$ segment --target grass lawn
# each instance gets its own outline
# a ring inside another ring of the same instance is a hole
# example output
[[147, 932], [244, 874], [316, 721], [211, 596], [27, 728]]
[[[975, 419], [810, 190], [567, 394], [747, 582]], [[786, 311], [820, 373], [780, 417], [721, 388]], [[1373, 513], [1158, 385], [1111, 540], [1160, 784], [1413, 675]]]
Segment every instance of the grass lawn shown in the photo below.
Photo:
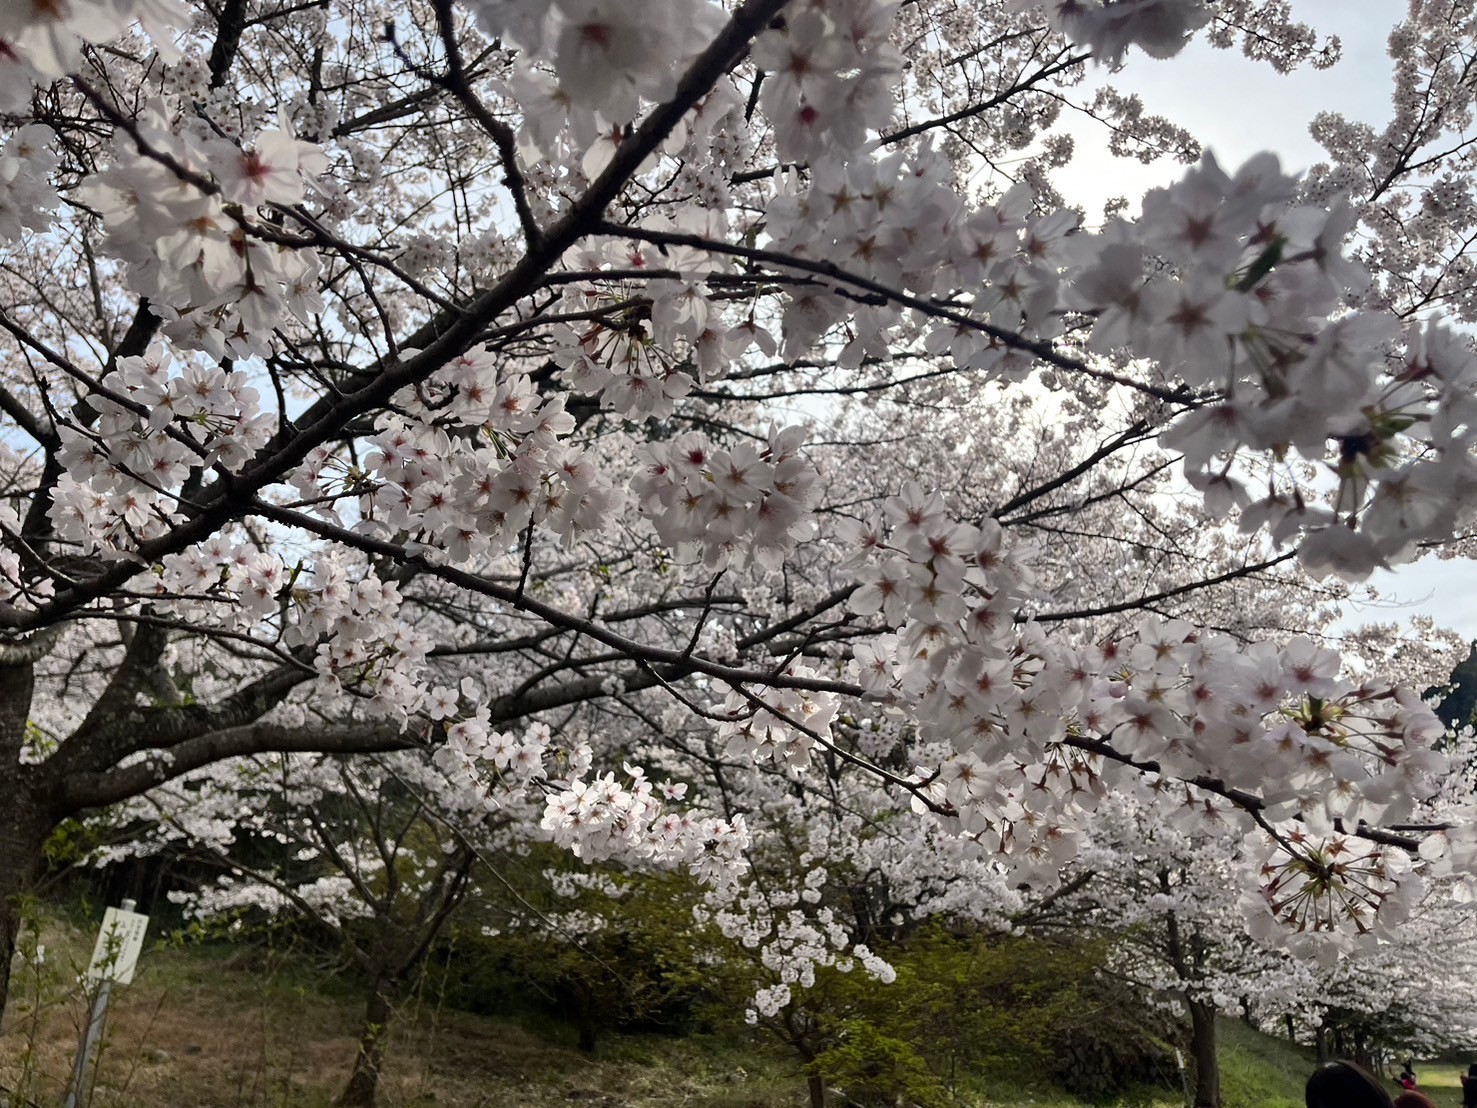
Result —
[[[1304, 1108], [1303, 1086], [1316, 1065], [1312, 1050], [1259, 1034], [1241, 1022], [1226, 1020], [1220, 1026], [1222, 1081], [1226, 1108]], [[1443, 1108], [1462, 1108], [1459, 1075], [1466, 1067], [1425, 1061], [1416, 1065], [1420, 1090]], [[1392, 1096], [1402, 1091], [1396, 1083], [1386, 1081]]]
[[1460, 1075], [1466, 1071], [1467, 1064], [1432, 1062], [1423, 1062], [1416, 1065], [1415, 1069], [1418, 1079], [1418, 1089], [1443, 1108], [1462, 1108], [1462, 1094]]

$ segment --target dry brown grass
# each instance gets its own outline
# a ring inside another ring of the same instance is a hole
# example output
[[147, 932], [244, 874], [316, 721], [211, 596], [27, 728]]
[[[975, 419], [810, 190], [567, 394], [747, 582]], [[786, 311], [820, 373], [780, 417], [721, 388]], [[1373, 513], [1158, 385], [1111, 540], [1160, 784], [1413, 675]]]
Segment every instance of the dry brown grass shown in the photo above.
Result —
[[[358, 1010], [351, 988], [262, 963], [261, 958], [223, 958], [192, 950], [156, 950], [145, 953], [134, 984], [115, 990], [91, 1108], [326, 1108], [342, 1086], [355, 1053]], [[435, 1008], [424, 1000], [410, 1004], [392, 1030], [388, 1064], [382, 1080], [383, 1108], [675, 1108], [783, 1108], [803, 1102], [803, 1081], [783, 1064], [687, 1041], [612, 1038], [598, 1059], [550, 1043], [510, 1023]], [[0, 1034], [0, 1088], [19, 1091], [43, 1108], [61, 1104], [88, 1000], [61, 982], [74, 976], [83, 936], [48, 926], [48, 966], [53, 996], [44, 981], [24, 979]], [[739, 1065], [763, 1071], [751, 1078]]]

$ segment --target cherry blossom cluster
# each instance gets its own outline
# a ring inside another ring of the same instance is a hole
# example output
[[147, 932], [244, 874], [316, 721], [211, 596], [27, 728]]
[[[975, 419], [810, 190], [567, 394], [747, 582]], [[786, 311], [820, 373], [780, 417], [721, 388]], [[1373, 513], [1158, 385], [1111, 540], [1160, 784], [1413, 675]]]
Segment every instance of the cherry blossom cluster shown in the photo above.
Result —
[[343, 522], [335, 502], [348, 497], [357, 509], [356, 530], [387, 537], [409, 532], [413, 547], [440, 561], [461, 564], [512, 548], [529, 525], [545, 525], [567, 544], [605, 528], [621, 503], [621, 493], [584, 452], [562, 441], [576, 428], [562, 396], [546, 397], [536, 391], [530, 378], [484, 350], [466, 353], [435, 373], [424, 387], [406, 390], [395, 399], [407, 416], [385, 417], [362, 466], [325, 447], [312, 452], [291, 480], [307, 504], [322, 516]]
[[1311, 26], [1290, 21], [1288, 9], [1280, 5], [1261, 4], [1254, 0], [1220, 0], [1211, 8], [1212, 22], [1207, 29], [1206, 40], [1218, 48], [1229, 48], [1239, 36], [1243, 53], [1249, 58], [1270, 63], [1279, 73], [1287, 73], [1306, 62], [1320, 70], [1330, 68], [1342, 58], [1342, 42], [1338, 35], [1320, 36]]
[[[546, 776], [545, 758], [552, 740], [547, 724], [533, 723], [522, 736], [490, 729], [487, 711], [483, 708], [447, 726], [445, 740], [438, 745], [432, 759], [452, 787], [451, 802], [457, 809], [494, 809], [505, 802], [506, 796], [526, 789], [533, 780]], [[461, 699], [478, 700], [476, 687], [466, 678], [460, 691], [437, 686], [428, 697], [427, 712], [433, 720], [447, 719], [455, 712]], [[588, 766], [588, 749], [576, 752], [576, 765]]]
[[344, 691], [366, 700], [370, 712], [405, 723], [425, 698], [422, 676], [433, 640], [400, 617], [402, 598], [394, 583], [380, 581], [371, 571], [352, 581], [344, 568], [329, 559], [320, 559], [302, 589], [290, 587], [287, 595], [295, 624], [290, 621], [283, 636], [288, 643], [315, 644], [314, 665], [319, 674], [319, 689], [326, 693]]
[[869, 132], [880, 132], [889, 121], [893, 110], [893, 86], [903, 61], [890, 35], [898, 0], [803, 0], [788, 5], [782, 18], [755, 39], [752, 49], [753, 62], [767, 75], [758, 102], [774, 127], [776, 151], [781, 161], [807, 163], [834, 153], [848, 153], [863, 147]]
[[818, 970], [831, 966], [839, 972], [850, 972], [858, 961], [866, 972], [883, 983], [891, 983], [897, 975], [893, 967], [862, 943], [853, 944], [843, 920], [828, 906], [814, 906], [818, 896], [812, 895], [829, 877], [824, 867], [815, 867], [807, 873], [798, 890], [765, 890], [754, 884], [721, 888], [710, 892], [704, 903], [694, 910], [699, 923], [713, 923], [724, 936], [757, 953], [759, 965], [771, 983], [758, 987], [745, 1019], [751, 1024], [774, 1017], [791, 1003], [793, 989], [813, 987]]
[[[595, 275], [659, 270], [673, 275], [653, 278], [636, 286], [602, 284], [576, 288], [569, 294], [573, 303], [601, 317], [580, 328], [565, 326], [553, 331], [558, 343], [554, 356], [562, 369], [561, 378], [573, 391], [598, 395], [603, 406], [635, 419], [670, 416], [676, 402], [690, 393], [696, 380], [706, 383], [723, 376], [732, 361], [754, 346], [772, 356], [777, 346], [768, 332], [751, 318], [736, 326], [725, 326], [722, 310], [707, 286], [710, 276], [723, 268], [722, 259], [681, 245], [659, 249], [633, 241], [610, 239], [574, 253], [570, 263]], [[722, 233], [722, 215], [683, 208], [672, 223], [660, 222], [656, 229], [707, 235]]]
[[207, 542], [164, 558], [151, 581], [159, 609], [200, 625], [242, 632], [271, 628], [288, 648], [311, 648], [320, 693], [330, 697], [341, 693], [363, 702], [372, 713], [405, 721], [424, 705], [444, 704], [444, 689], [424, 690], [423, 674], [433, 639], [401, 618], [402, 597], [395, 584], [380, 580], [372, 571], [354, 570], [324, 550], [310, 563], [287, 564], [280, 555], [248, 537], [220, 533]]
[[807, 431], [803, 427], [773, 428], [764, 447], [744, 441], [728, 449], [714, 449], [702, 435], [694, 432], [644, 447], [645, 471], [631, 482], [631, 491], [642, 513], [648, 517], [664, 544], [685, 561], [700, 558], [707, 566], [743, 565], [751, 560], [764, 568], [776, 568], [797, 542], [815, 531], [808, 512], [818, 492], [816, 470], [800, 451]]
[[1169, 58], [1183, 48], [1192, 32], [1210, 20], [1212, 9], [1202, 0], [1012, 0], [1017, 8], [1043, 7], [1052, 25], [1078, 42], [1090, 47], [1096, 60], [1106, 65], [1117, 66], [1129, 48], [1135, 45], [1153, 58]]
[[[780, 191], [767, 207], [766, 229], [774, 250], [801, 259], [828, 262], [889, 287], [911, 289], [922, 295], [948, 296], [961, 287], [969, 290], [973, 308], [996, 327], [1048, 337], [1059, 329], [1060, 269], [1065, 260], [1066, 236], [1076, 228], [1077, 216], [1065, 211], [1041, 218], [1033, 215], [1031, 186], [1016, 186], [996, 202], [971, 211], [953, 184], [951, 163], [940, 153], [926, 147], [840, 164], [828, 162], [814, 168], [804, 191]], [[802, 286], [785, 301], [784, 352], [798, 358], [852, 310], [848, 301], [822, 284]], [[998, 363], [1010, 352], [966, 320], [962, 325], [941, 325], [925, 343], [930, 353], [950, 352], [962, 367], [1003, 370]], [[841, 365], [859, 365], [864, 357], [886, 356], [891, 331], [903, 317], [900, 306], [883, 303], [859, 310], [855, 335], [839, 354]], [[942, 236], [917, 234], [922, 224], [946, 229]], [[1012, 367], [1024, 372], [1030, 362], [1017, 360]]]
[[[840, 705], [834, 694], [791, 687], [771, 687], [755, 694], [735, 687], [713, 714], [720, 720], [717, 733], [729, 755], [760, 763], [772, 761], [794, 775], [800, 776], [810, 765], [812, 750], [817, 742], [827, 743]], [[792, 663], [783, 670], [786, 678], [815, 679], [818, 675], [804, 664]]]
[[[1243, 530], [1266, 528], [1279, 543], [1301, 535], [1300, 556], [1309, 571], [1362, 577], [1378, 566], [1406, 559], [1416, 543], [1450, 536], [1470, 510], [1472, 481], [1470, 409], [1475, 356], [1461, 339], [1437, 320], [1412, 325], [1402, 332], [1393, 315], [1369, 312], [1339, 313], [1340, 303], [1367, 285], [1367, 271], [1346, 256], [1343, 243], [1356, 221], [1347, 203], [1320, 209], [1293, 204], [1297, 183], [1264, 154], [1229, 176], [1208, 156], [1177, 185], [1147, 194], [1138, 224], [1114, 223], [1094, 239], [1093, 261], [1077, 270], [1069, 303], [1096, 316], [1089, 345], [1096, 350], [1124, 348], [1158, 363], [1169, 378], [1222, 394], [1172, 425], [1161, 441], [1184, 454], [1186, 476], [1219, 514], [1239, 510]], [[1243, 456], [1246, 452], [1281, 463], [1294, 453], [1315, 464], [1336, 489], [1325, 506], [1319, 485], [1300, 477], [1293, 465], [1278, 465], [1266, 474], [1267, 492], [1258, 500], [1249, 487], [1265, 470]], [[1170, 272], [1146, 279], [1146, 267], [1165, 263]]]
[[[1303, 557], [1310, 568], [1360, 575], [1460, 526], [1466, 504], [1469, 422], [1461, 412], [1463, 368], [1426, 357], [1428, 347], [1451, 345], [1427, 327], [1400, 344], [1386, 319], [1356, 316], [1322, 324], [1364, 277], [1341, 253], [1350, 210], [1294, 206], [1295, 183], [1262, 157], [1231, 178], [1209, 160], [1173, 189], [1152, 193], [1137, 224], [1115, 223], [1096, 236], [1079, 235], [1071, 213], [1033, 214], [1028, 188], [973, 211], [953, 186], [951, 161], [929, 150], [852, 158], [888, 120], [899, 61], [889, 36], [896, 5], [875, 0], [792, 5], [754, 41], [753, 62], [765, 73], [757, 101], [774, 125], [780, 159], [812, 162], [804, 195], [782, 191], [771, 203], [764, 230], [774, 250], [833, 263], [873, 282], [968, 308], [930, 334], [926, 347], [971, 367], [1018, 373], [1028, 365], [1021, 343], [977, 326], [981, 322], [1036, 343], [1059, 335], [1068, 310], [1094, 319], [1092, 351], [1148, 357], [1166, 380], [1216, 392], [1164, 440], [1186, 454], [1187, 475], [1216, 509], [1245, 508], [1241, 521], [1287, 539], [1304, 532]], [[78, 193], [107, 223], [135, 290], [147, 296], [175, 342], [220, 356], [266, 353], [272, 327], [291, 311], [306, 319], [320, 310], [317, 261], [305, 239], [271, 229], [256, 213], [264, 205], [292, 207], [325, 163], [319, 148], [295, 139], [286, 123], [243, 144], [192, 112], [147, 107], [110, 168]], [[710, 40], [725, 14], [717, 4], [692, 0], [655, 22], [600, 0], [489, 0], [476, 6], [484, 27], [525, 50], [510, 87], [516, 97], [536, 86], [592, 141], [634, 118], [642, 105], [671, 95], [682, 66]], [[621, 327], [597, 326], [562, 343], [566, 376], [630, 415], [665, 414], [691, 381], [637, 320]], [[1052, 24], [1114, 63], [1134, 43], [1157, 57], [1175, 52], [1212, 14], [1199, 0], [1118, 0], [1044, 5]], [[41, 72], [60, 73], [75, 55], [66, 43], [116, 33], [135, 15], [153, 28], [180, 14], [168, 4], [94, 0], [57, 10], [25, 5], [1, 28], [8, 40], [47, 54]], [[884, 302], [859, 310], [821, 280], [785, 300], [785, 352], [797, 356], [851, 316], [842, 365], [887, 355], [901, 306]], [[732, 329], [708, 325], [713, 306], [696, 280], [663, 278], [652, 289], [652, 327], [719, 362]], [[1324, 464], [1340, 486], [1331, 507], [1289, 471], [1254, 503], [1247, 488], [1265, 458], [1284, 460], [1291, 451]], [[699, 135], [714, 142], [742, 105], [725, 79], [664, 152], [683, 150]], [[438, 265], [435, 240], [423, 235], [408, 242], [412, 269]], [[43, 212], [40, 196], [22, 210]], [[917, 235], [923, 223], [944, 233]]]
[[543, 792], [543, 813], [539, 825], [554, 843], [589, 863], [618, 858], [627, 863], [685, 867], [705, 885], [728, 885], [747, 871], [748, 828], [741, 814], [728, 821], [696, 811], [669, 812], [663, 801], [682, 801], [688, 786], [670, 781], [652, 783], [641, 767], [625, 764], [622, 778], [611, 772], [592, 775], [594, 753], [587, 742], [575, 742], [564, 751], [555, 751], [549, 725], [536, 721], [521, 736], [492, 730], [484, 700], [469, 677], [458, 690], [438, 686], [430, 692], [424, 707], [431, 719], [446, 720], [457, 714], [431, 759], [450, 785], [449, 807], [459, 811], [493, 811]]
[[1419, 848], [1419, 856], [1426, 863], [1424, 872], [1449, 884], [1454, 898], [1461, 903], [1477, 902], [1477, 878], [1473, 875], [1477, 867], [1477, 806], [1467, 802], [1448, 807], [1444, 813], [1444, 822], [1423, 838]]
[[598, 861], [617, 856], [667, 865], [684, 865], [703, 883], [724, 887], [736, 881], [749, 867], [744, 854], [750, 843], [749, 830], [741, 814], [730, 820], [687, 813], [664, 812], [660, 792], [668, 799], [682, 799], [686, 785], [652, 785], [641, 768], [627, 764], [623, 768], [629, 786], [609, 772], [587, 780], [577, 774], [556, 783], [548, 796], [541, 826], [557, 843], [585, 861]]
[[18, 129], [0, 148], [0, 241], [19, 239], [25, 231], [42, 231], [50, 225], [60, 198], [50, 179], [59, 162], [51, 148], [55, 134], [45, 125], [33, 124]]
[[[1349, 853], [1339, 829], [1407, 817], [1417, 798], [1430, 795], [1446, 760], [1432, 748], [1445, 729], [1418, 696], [1406, 690], [1341, 677], [1339, 655], [1304, 638], [1246, 646], [1227, 635], [1196, 630], [1184, 621], [1145, 618], [1131, 634], [1087, 646], [1048, 639], [1036, 625], [1016, 623], [1030, 580], [1023, 552], [1005, 546], [998, 524], [958, 525], [946, 517], [941, 500], [911, 487], [885, 504], [887, 522], [857, 528], [856, 543], [868, 562], [852, 608], [902, 626], [852, 663], [867, 675], [871, 695], [917, 722], [920, 737], [943, 750], [939, 765], [917, 770], [918, 805], [947, 813], [956, 829], [1017, 864], [1026, 877], [1049, 881], [1075, 850], [1083, 813], [1096, 807], [1118, 763], [1164, 775], [1158, 787], [1178, 791], [1187, 826], [1247, 828], [1252, 812], [1264, 827], [1295, 826], [1273, 839], [1296, 862], [1270, 861], [1264, 868], [1267, 895], [1281, 924], [1297, 929], [1307, 921], [1291, 883], [1298, 874], [1331, 897], [1361, 897], [1370, 869], [1394, 873], [1382, 854], [1345, 872], [1320, 861], [1329, 851]], [[1403, 901], [1383, 888], [1368, 894], [1367, 908], [1396, 916]], [[1212, 789], [1167, 781], [1215, 782]]]
[[[1408, 852], [1344, 835], [1313, 836], [1301, 827], [1286, 831], [1287, 846], [1272, 839], [1242, 838], [1233, 827], [1194, 827], [1179, 820], [1174, 789], [1135, 795], [1119, 791], [1103, 799], [1094, 814], [1088, 841], [1075, 865], [1097, 876], [1074, 897], [1098, 916], [1106, 930], [1135, 929], [1149, 941], [1125, 944], [1119, 967], [1138, 984], [1165, 998], [1190, 997], [1228, 1011], [1248, 1002], [1285, 1012], [1304, 1006], [1321, 988], [1313, 978], [1351, 955], [1357, 966], [1397, 941], [1423, 904], [1428, 885], [1414, 873]], [[1171, 925], [1193, 943], [1193, 956], [1175, 950], [1167, 930]]]
[[1403, 849], [1375, 844], [1341, 834], [1313, 837], [1291, 828], [1282, 839], [1268, 842], [1259, 861], [1260, 895], [1246, 898], [1247, 931], [1255, 938], [1282, 942], [1293, 955], [1314, 957], [1327, 966], [1345, 952], [1372, 949], [1380, 939], [1388, 940], [1404, 924], [1425, 890], [1425, 883], [1414, 870], [1411, 855]]
[[68, 0], [64, 3], [53, 3], [46, 0], [19, 0], [0, 9], [0, 107], [14, 107], [29, 96], [31, 82], [58, 77], [78, 67], [82, 43], [103, 43], [118, 36], [132, 21], [139, 21], [161, 54], [170, 59], [177, 56], [168, 29], [189, 24], [189, 14], [180, 0]]
[[229, 919], [235, 922], [244, 913], [257, 910], [272, 918], [301, 910], [305, 907], [336, 927], [346, 920], [368, 918], [373, 911], [358, 894], [350, 877], [343, 875], [326, 875], [315, 877], [284, 890], [263, 882], [222, 873], [215, 882], [190, 889], [171, 889], [166, 894], [168, 901], [179, 906], [184, 920], [215, 921]]
[[724, 20], [723, 9], [709, 0], [676, 0], [664, 9], [660, 18], [612, 0], [476, 0], [472, 5], [483, 28], [493, 37], [517, 44], [532, 60], [554, 67], [560, 97], [572, 108], [607, 125], [629, 123], [638, 114], [642, 101], [657, 102], [669, 97], [686, 63], [706, 46]]
[[[636, 118], [643, 103], [667, 99], [683, 66], [708, 44], [725, 17], [724, 9], [708, 0], [678, 0], [657, 19], [605, 0], [567, 0], [553, 5], [522, 0], [481, 0], [473, 4], [482, 25], [492, 36], [522, 45], [528, 60], [520, 57], [508, 86], [512, 96], [529, 111], [530, 130], [519, 139], [530, 165], [563, 145], [580, 155], [583, 174], [593, 178], [604, 169], [621, 138], [623, 126]], [[804, 162], [825, 154], [855, 151], [892, 116], [894, 84], [902, 58], [890, 36], [897, 4], [894, 0], [847, 0], [843, 2], [794, 2], [755, 39], [751, 55], [766, 74], [759, 105], [774, 127], [775, 144], [781, 159]], [[716, 125], [743, 102], [724, 80], [690, 115], [667, 143], [668, 154], [705, 139], [720, 147]], [[711, 177], [701, 186], [721, 194], [726, 188]]]
[[[602, 405], [633, 419], [662, 418], [671, 415], [674, 403], [692, 390], [694, 378], [679, 366], [669, 346], [656, 342], [639, 320], [620, 321], [614, 325], [595, 324], [580, 332], [565, 330], [555, 358], [562, 368], [562, 378], [574, 391], [600, 396]], [[687, 286], [692, 292], [681, 302], [685, 319], [701, 323], [708, 309], [708, 302], [693, 285]], [[677, 298], [654, 289], [660, 304], [670, 304]]]
[[62, 446], [58, 456], [67, 470], [50, 509], [58, 534], [78, 544], [84, 552], [124, 550], [164, 532], [174, 519], [178, 492], [193, 468], [219, 466], [230, 472], [239, 471], [269, 439], [276, 426], [275, 416], [260, 411], [260, 396], [247, 374], [198, 361], [177, 362], [165, 345], [156, 342], [144, 356], [122, 358], [91, 392], [87, 401], [97, 416], [95, 428], [77, 422], [59, 425]]
[[[1278, 543], [1298, 539], [1303, 563], [1318, 576], [1333, 571], [1356, 578], [1408, 556], [1418, 543], [1450, 538], [1473, 510], [1471, 387], [1474, 356], [1463, 339], [1437, 320], [1402, 327], [1390, 313], [1341, 309], [1369, 283], [1366, 270], [1345, 253], [1356, 215], [1345, 202], [1326, 207], [1298, 203], [1298, 182], [1261, 154], [1230, 175], [1209, 154], [1176, 185], [1147, 194], [1139, 220], [1112, 220], [1097, 234], [1080, 233], [1074, 212], [1033, 214], [1032, 189], [1019, 185], [995, 203], [971, 209], [951, 186], [947, 160], [927, 149], [813, 169], [804, 192], [778, 194], [769, 206], [766, 229], [778, 254], [832, 264], [866, 282], [958, 303], [958, 289], [970, 290], [969, 313], [952, 312], [925, 337], [925, 350], [997, 376], [1019, 376], [1031, 369], [1034, 354], [1074, 319], [1090, 330], [1085, 346], [1094, 354], [1138, 357], [1153, 365], [1163, 393], [1180, 389], [1192, 407], [1163, 434], [1162, 444], [1184, 455], [1185, 476], [1217, 514], [1237, 513], [1245, 531], [1266, 529]], [[811, 279], [784, 299], [785, 352], [798, 357], [846, 320], [851, 336], [838, 354], [842, 365], [885, 358], [896, 342], [904, 301], [886, 298], [858, 309], [843, 283]], [[1300, 473], [1293, 455], [1319, 467], [1313, 480]], [[919, 213], [943, 234], [918, 236]]]
[[132, 142], [117, 141], [113, 165], [91, 177], [79, 194], [107, 227], [111, 251], [127, 262], [130, 286], [168, 320], [163, 331], [182, 347], [204, 350], [214, 357], [264, 355], [270, 347], [272, 329], [291, 312], [304, 321], [325, 307], [318, 290], [319, 261], [304, 239], [280, 233], [259, 216], [259, 208], [300, 204], [305, 198], [304, 177], [320, 173], [328, 165], [319, 147], [298, 140], [286, 129], [264, 131], [247, 144], [218, 133], [196, 115], [155, 102], [133, 122], [148, 153]]

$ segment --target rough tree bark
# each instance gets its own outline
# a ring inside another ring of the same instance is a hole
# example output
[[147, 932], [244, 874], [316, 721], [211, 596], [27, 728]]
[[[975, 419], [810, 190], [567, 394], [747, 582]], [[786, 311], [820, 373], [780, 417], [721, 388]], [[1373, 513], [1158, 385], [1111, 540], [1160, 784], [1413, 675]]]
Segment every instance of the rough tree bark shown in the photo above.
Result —
[[1196, 1079], [1194, 1108], [1221, 1108], [1216, 1033], [1216, 1010], [1213, 1005], [1191, 1000], [1188, 1004], [1191, 1020], [1191, 1049], [1195, 1064]]
[[24, 902], [39, 877], [48, 825], [39, 818], [24, 790], [11, 783], [0, 786], [0, 1016], [4, 1013], [11, 977], [11, 968], [16, 949]]
[[368, 996], [365, 1013], [361, 1026], [358, 1050], [347, 1085], [337, 1101], [337, 1108], [376, 1108], [378, 1084], [385, 1057], [387, 1032], [393, 1015], [390, 984], [382, 980], [376, 980]]
[[44, 844], [52, 826], [47, 814], [38, 805], [30, 787], [32, 770], [21, 762], [34, 687], [35, 650], [23, 644], [0, 646], [0, 1017], [5, 1009], [25, 896], [32, 890], [42, 868]]

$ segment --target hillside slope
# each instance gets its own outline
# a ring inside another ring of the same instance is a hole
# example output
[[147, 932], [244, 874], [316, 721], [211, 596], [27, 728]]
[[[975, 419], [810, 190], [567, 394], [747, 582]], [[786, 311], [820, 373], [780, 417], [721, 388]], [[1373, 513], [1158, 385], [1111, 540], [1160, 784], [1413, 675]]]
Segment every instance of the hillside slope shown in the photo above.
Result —
[[[157, 948], [146, 953], [134, 984], [117, 990], [91, 1108], [327, 1108], [345, 1081], [356, 1047], [359, 1001], [351, 985], [325, 977], [295, 958], [272, 959], [249, 947]], [[595, 1108], [789, 1108], [806, 1104], [804, 1080], [793, 1057], [749, 1044], [706, 1037], [607, 1036], [594, 1057], [573, 1050], [573, 1033], [555, 1025], [533, 1027], [444, 1009], [428, 994], [411, 1001], [393, 1031], [383, 1087], [383, 1108]], [[0, 1037], [0, 1105], [51, 1108], [62, 1101], [86, 1001], [69, 985], [86, 953], [82, 935], [64, 930], [47, 936], [51, 948], [44, 966], [20, 968], [17, 996]], [[1310, 1052], [1228, 1020], [1221, 1025], [1225, 1108], [1301, 1108], [1303, 1084], [1314, 1065]], [[958, 1094], [958, 1108], [1075, 1108], [1080, 1103], [1047, 1085], [964, 1076]], [[1457, 1068], [1421, 1066], [1421, 1075], [1442, 1108], [1458, 1108]], [[1171, 1090], [1147, 1090], [1122, 1102], [1145, 1108], [1178, 1108], [1184, 1101]]]

